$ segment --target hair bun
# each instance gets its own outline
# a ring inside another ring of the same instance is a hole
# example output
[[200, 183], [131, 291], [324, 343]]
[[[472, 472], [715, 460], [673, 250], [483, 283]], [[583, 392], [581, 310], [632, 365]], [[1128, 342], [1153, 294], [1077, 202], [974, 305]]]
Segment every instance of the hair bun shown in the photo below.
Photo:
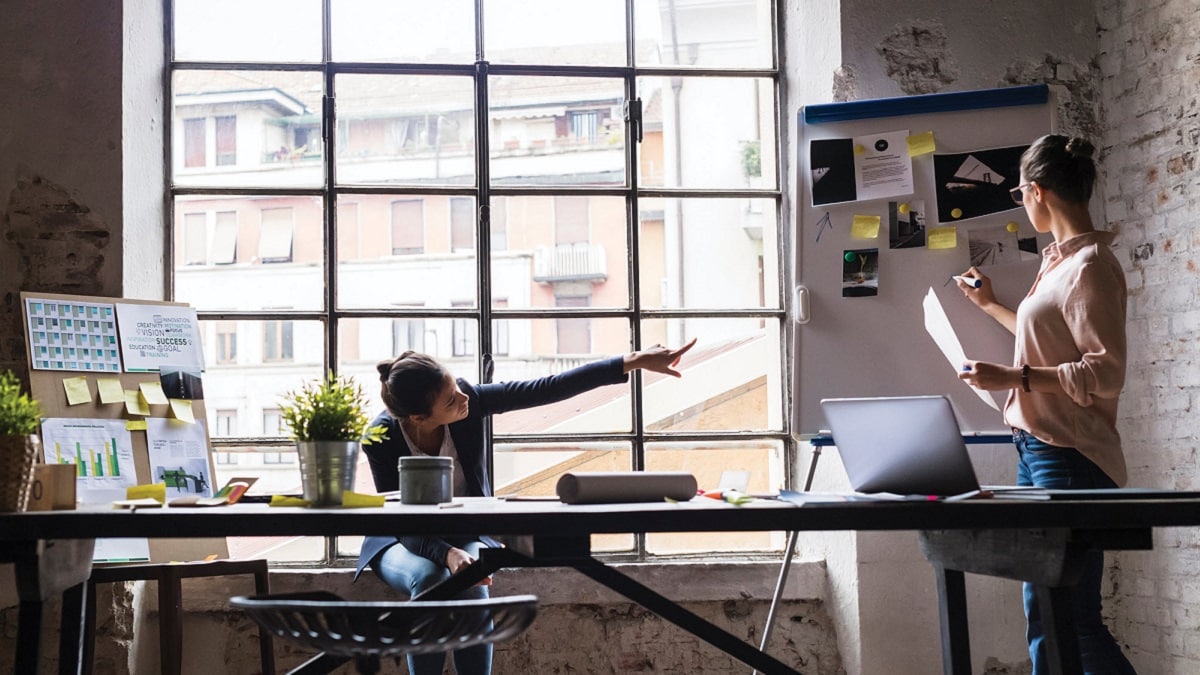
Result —
[[1067, 153], [1074, 157], [1091, 158], [1095, 150], [1094, 145], [1089, 141], [1085, 139], [1077, 137], [1070, 137], [1066, 143], [1064, 149]]
[[389, 360], [378, 362], [377, 369], [380, 377], [380, 381], [386, 383], [389, 378], [393, 361]]

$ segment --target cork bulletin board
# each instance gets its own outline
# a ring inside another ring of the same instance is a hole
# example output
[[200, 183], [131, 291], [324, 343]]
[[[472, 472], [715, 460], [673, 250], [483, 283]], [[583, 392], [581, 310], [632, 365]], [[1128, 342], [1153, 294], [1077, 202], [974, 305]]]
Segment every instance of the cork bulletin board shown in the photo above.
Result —
[[[31, 392], [43, 410], [43, 462], [76, 464], [76, 491], [82, 504], [100, 504], [124, 499], [127, 487], [166, 483], [168, 499], [187, 496], [211, 496], [216, 490], [200, 373], [203, 363], [194, 311], [184, 304], [92, 296], [21, 292]], [[167, 562], [229, 557], [225, 538], [223, 539], [97, 540], [96, 562]]]

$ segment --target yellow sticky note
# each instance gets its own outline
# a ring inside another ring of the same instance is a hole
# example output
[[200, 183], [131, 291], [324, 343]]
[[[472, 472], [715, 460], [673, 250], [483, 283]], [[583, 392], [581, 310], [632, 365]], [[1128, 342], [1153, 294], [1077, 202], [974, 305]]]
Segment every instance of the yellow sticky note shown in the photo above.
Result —
[[185, 399], [176, 399], [172, 398], [169, 401], [173, 415], [180, 420], [191, 424], [195, 424], [195, 419], [192, 407], [192, 401]]
[[101, 404], [118, 404], [124, 402], [124, 394], [122, 385], [119, 379], [112, 377], [97, 377], [97, 387]]
[[127, 500], [151, 498], [164, 503], [166, 499], [166, 486], [165, 482], [156, 483], [132, 486], [127, 488], [126, 495]]
[[69, 405], [77, 405], [92, 402], [92, 397], [86, 376], [64, 378], [63, 383]]
[[851, 230], [851, 238], [873, 239], [878, 237], [881, 220], [880, 216], [855, 215], [853, 219]]
[[124, 393], [126, 410], [129, 414], [138, 415], [150, 415], [151, 411], [148, 404], [142, 396], [140, 392], [135, 390], [125, 390]]
[[146, 431], [148, 428], [148, 423], [143, 419], [132, 419], [126, 421], [126, 430], [131, 431]]
[[923, 133], [911, 135], [907, 139], [908, 152], [910, 157], [932, 153], [936, 150], [936, 146], [932, 130]]
[[168, 404], [168, 400], [159, 381], [153, 381], [139, 383], [139, 389], [147, 402], [152, 405], [164, 405]]
[[368, 495], [345, 490], [342, 496], [342, 506], [351, 508], [358, 507], [371, 507], [384, 506], [386, 498], [382, 495]]
[[310, 506], [310, 502], [298, 497], [291, 497], [283, 495], [272, 495], [269, 504], [270, 507], [283, 506], [305, 507]]
[[945, 249], [956, 248], [957, 244], [956, 234], [958, 229], [954, 226], [946, 226], [944, 227], [933, 227], [928, 230], [927, 248], [932, 249]]

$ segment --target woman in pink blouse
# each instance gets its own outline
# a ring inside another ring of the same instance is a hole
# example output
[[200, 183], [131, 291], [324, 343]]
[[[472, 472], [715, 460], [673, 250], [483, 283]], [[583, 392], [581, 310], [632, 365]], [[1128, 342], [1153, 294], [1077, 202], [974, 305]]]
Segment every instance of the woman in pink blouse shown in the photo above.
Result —
[[[1035, 230], [1052, 234], [1054, 241], [1043, 250], [1041, 267], [1031, 289], [1015, 311], [997, 302], [988, 278], [973, 267], [962, 276], [981, 280], [979, 288], [960, 280], [957, 286], [976, 305], [1015, 335], [1014, 365], [968, 361], [960, 378], [984, 390], [1009, 390], [1003, 416], [1013, 430], [1018, 456], [1018, 484], [1060, 489], [1112, 488], [1126, 484], [1126, 467], [1116, 423], [1118, 397], [1123, 386], [1126, 363], [1126, 284], [1122, 267], [1111, 250], [1114, 234], [1095, 230], [1088, 208], [1096, 173], [1093, 145], [1084, 139], [1049, 134], [1035, 141], [1021, 157], [1019, 184], [1010, 191], [1015, 202], [1023, 205]], [[1100, 589], [1103, 571], [1103, 552], [1092, 550], [1074, 593], [1076, 627], [1084, 670], [1089, 674], [1129, 674], [1135, 672], [1102, 621]], [[1026, 583], [1024, 593], [1028, 640], [1034, 675], [1048, 673], [1040, 612], [1032, 585]]]

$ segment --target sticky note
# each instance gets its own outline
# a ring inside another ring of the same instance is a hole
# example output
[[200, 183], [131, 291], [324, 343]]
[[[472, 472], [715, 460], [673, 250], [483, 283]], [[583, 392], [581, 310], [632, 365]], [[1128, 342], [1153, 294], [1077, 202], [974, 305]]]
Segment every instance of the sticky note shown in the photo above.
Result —
[[851, 237], [868, 239], [877, 238], [879, 233], [881, 216], [854, 215], [851, 231]]
[[343, 491], [342, 502], [342, 507], [370, 507], [383, 506], [386, 498], [382, 495], [370, 495], [353, 492], [354, 491]]
[[126, 488], [126, 499], [129, 500], [151, 498], [164, 503], [166, 499], [166, 485], [164, 481], [158, 483], [137, 485]]
[[944, 227], [933, 227], [928, 230], [927, 237], [927, 247], [930, 249], [945, 249], [956, 248], [957, 244], [956, 234], [958, 229], [954, 226], [946, 226]]
[[163, 390], [160, 381], [155, 381], [139, 383], [139, 389], [147, 402], [152, 405], [165, 405], [169, 403]]
[[148, 428], [148, 423], [143, 419], [132, 419], [126, 421], [126, 430], [131, 431], [146, 431]]
[[97, 387], [101, 404], [118, 404], [124, 402], [124, 393], [122, 385], [119, 379], [111, 377], [99, 377], [97, 380]]
[[124, 390], [126, 411], [130, 414], [137, 415], [150, 415], [151, 411], [148, 404], [142, 396], [140, 392], [135, 390]]
[[192, 407], [192, 401], [185, 399], [177, 399], [171, 398], [169, 402], [174, 417], [190, 424], [195, 424], [195, 419]]
[[312, 505], [309, 501], [296, 497], [291, 497], [283, 495], [272, 495], [269, 504], [270, 507], [285, 506], [291, 506], [306, 507]]
[[77, 405], [92, 402], [92, 397], [86, 376], [81, 376], [77, 377], [64, 378], [63, 383], [69, 405]]
[[908, 152], [910, 157], [932, 153], [936, 150], [936, 146], [932, 130], [923, 133], [911, 135], [907, 139]]

